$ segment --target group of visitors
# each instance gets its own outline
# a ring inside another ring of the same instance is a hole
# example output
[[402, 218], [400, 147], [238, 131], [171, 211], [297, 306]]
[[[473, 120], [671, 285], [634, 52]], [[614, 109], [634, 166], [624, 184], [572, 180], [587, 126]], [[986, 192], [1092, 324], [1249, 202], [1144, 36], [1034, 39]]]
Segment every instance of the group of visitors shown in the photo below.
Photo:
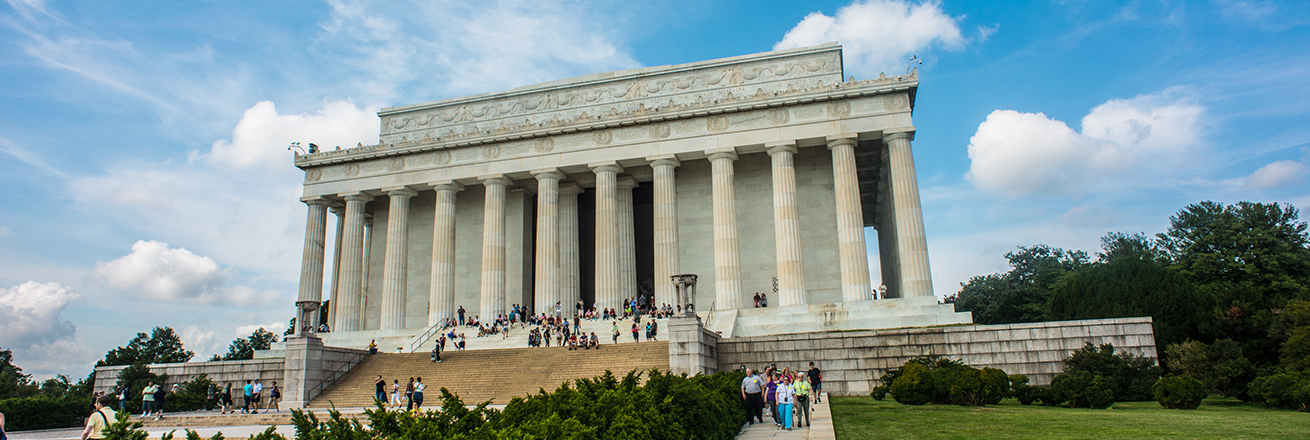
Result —
[[820, 401], [822, 378], [820, 369], [811, 361], [807, 372], [793, 371], [788, 367], [778, 370], [776, 365], [770, 365], [764, 368], [761, 375], [750, 369], [746, 369], [747, 376], [742, 381], [741, 394], [749, 415], [751, 426], [757, 421], [764, 423], [764, 415], [770, 415], [779, 429], [792, 430], [794, 426], [809, 426], [811, 397], [815, 403]]
[[[422, 377], [410, 377], [404, 388], [404, 395], [406, 403], [406, 411], [415, 410], [419, 410], [424, 400], [423, 393], [427, 386], [422, 383]], [[387, 399], [386, 389], [386, 383], [382, 376], [378, 375], [375, 381], [375, 399], [380, 403], [386, 404], [390, 409], [398, 408], [401, 404], [400, 396], [401, 388], [398, 379], [394, 379], [391, 388], [390, 400]]]
[[768, 307], [767, 294], [763, 294], [758, 292], [756, 292], [753, 298], [754, 300], [754, 308]]

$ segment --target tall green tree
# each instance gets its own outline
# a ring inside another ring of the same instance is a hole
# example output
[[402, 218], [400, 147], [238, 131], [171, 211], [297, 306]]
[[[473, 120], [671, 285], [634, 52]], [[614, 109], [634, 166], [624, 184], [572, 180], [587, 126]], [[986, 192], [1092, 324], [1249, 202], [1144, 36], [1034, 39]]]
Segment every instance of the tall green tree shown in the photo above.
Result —
[[29, 375], [22, 372], [22, 369], [13, 363], [13, 354], [11, 350], [7, 349], [0, 349], [0, 399], [31, 396], [37, 393], [39, 388], [31, 379]]
[[125, 346], [116, 347], [108, 352], [103, 360], [97, 362], [97, 366], [187, 362], [194, 356], [194, 352], [185, 349], [181, 340], [174, 330], [169, 327], [155, 327], [150, 335], [139, 333]]
[[1208, 340], [1228, 337], [1241, 344], [1244, 353], [1259, 366], [1277, 363], [1281, 338], [1269, 336], [1278, 316], [1289, 301], [1310, 299], [1310, 240], [1306, 222], [1298, 222], [1298, 211], [1291, 205], [1242, 202], [1232, 205], [1207, 201], [1187, 206], [1172, 217], [1169, 230], [1156, 236], [1172, 266], [1210, 299], [1209, 318], [1215, 323]]
[[254, 332], [249, 337], [236, 339], [231, 343], [227, 354], [222, 357], [223, 360], [240, 360], [253, 359], [254, 350], [266, 350], [270, 348], [271, 344], [278, 341], [278, 336], [261, 327]]
[[1053, 320], [1095, 319], [1149, 316], [1153, 318], [1158, 353], [1163, 353], [1165, 346], [1198, 337], [1206, 302], [1186, 278], [1169, 268], [1158, 247], [1152, 240], [1143, 234], [1111, 233], [1102, 238], [1103, 249], [1097, 262], [1072, 273], [1055, 288], [1048, 304], [1049, 318]]
[[1027, 246], [1005, 255], [1012, 269], [1006, 273], [972, 277], [957, 294], [946, 299], [947, 303], [954, 303], [957, 311], [971, 311], [975, 323], [990, 324], [1043, 321], [1047, 318], [1047, 303], [1054, 289], [1070, 274], [1088, 265], [1088, 255], [1082, 251], [1069, 251], [1045, 245]]

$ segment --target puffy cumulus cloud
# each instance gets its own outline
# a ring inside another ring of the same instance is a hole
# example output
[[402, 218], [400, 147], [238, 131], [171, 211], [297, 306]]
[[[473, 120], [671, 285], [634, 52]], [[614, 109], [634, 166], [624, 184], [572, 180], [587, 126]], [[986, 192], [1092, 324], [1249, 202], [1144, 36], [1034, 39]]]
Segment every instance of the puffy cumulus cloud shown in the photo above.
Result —
[[1243, 186], [1258, 188], [1275, 188], [1293, 185], [1302, 182], [1310, 172], [1310, 168], [1301, 162], [1290, 160], [1281, 160], [1266, 165], [1244, 178], [1242, 182]]
[[1205, 109], [1173, 89], [1158, 94], [1144, 95], [1125, 100], [1112, 100], [1096, 107], [1082, 119], [1082, 132], [1076, 132], [1065, 123], [1048, 117], [1042, 113], [1024, 113], [1012, 110], [995, 110], [980, 124], [968, 147], [971, 166], [965, 177], [978, 188], [1012, 197], [1035, 195], [1062, 195], [1076, 193], [1088, 186], [1104, 183], [1133, 171], [1154, 175], [1176, 175], [1192, 159], [1185, 153], [1201, 146], [1201, 122]]
[[261, 101], [245, 111], [242, 117], [233, 130], [231, 140], [219, 140], [213, 143], [211, 151], [204, 157], [208, 162], [238, 168], [254, 166], [286, 166], [288, 144], [299, 141], [306, 149], [311, 141], [326, 150], [337, 146], [349, 147], [361, 142], [368, 143], [375, 142], [379, 131], [379, 119], [374, 108], [361, 108], [348, 101], [336, 101], [325, 103], [316, 114], [279, 114], [273, 101]]
[[132, 253], [109, 262], [99, 262], [88, 277], [88, 281], [117, 292], [153, 301], [178, 302], [190, 302], [204, 304], [218, 304], [225, 303], [245, 307], [263, 304], [272, 304], [281, 301], [281, 294], [272, 290], [259, 290], [246, 286], [227, 287], [227, 283], [237, 274], [234, 269], [224, 269], [211, 258], [200, 256], [181, 248], [171, 248], [167, 243], [156, 241], [138, 241], [132, 247]]
[[[967, 41], [960, 31], [957, 18], [947, 15], [936, 1], [920, 2], [889, 0], [856, 0], [852, 4], [839, 8], [832, 17], [819, 12], [809, 13], [774, 46], [775, 50], [809, 46], [836, 41], [842, 44], [847, 70], [874, 77], [880, 72], [899, 72], [906, 67], [910, 56], [938, 46], [950, 50], [963, 48]], [[980, 28], [983, 37], [990, 36], [996, 28]]]
[[332, 0], [330, 18], [320, 23], [321, 30], [310, 52], [334, 66], [358, 96], [368, 96], [387, 101], [404, 96], [442, 97], [487, 92], [600, 71], [639, 67], [627, 48], [621, 44], [615, 16], [623, 14], [604, 2], [545, 2], [514, 0], [493, 2], [427, 1], [386, 2], [361, 0]]
[[215, 353], [222, 348], [226, 342], [216, 338], [217, 330], [206, 330], [197, 325], [190, 325], [179, 330], [178, 335], [184, 346], [188, 349], [193, 351], [197, 354], [196, 359], [201, 360], [208, 358], [207, 355]]
[[71, 340], [76, 331], [75, 326], [60, 315], [71, 302], [81, 297], [71, 289], [56, 283], [39, 283], [35, 281], [29, 281], [10, 288], [0, 288], [0, 346], [24, 348], [52, 344], [59, 341]]

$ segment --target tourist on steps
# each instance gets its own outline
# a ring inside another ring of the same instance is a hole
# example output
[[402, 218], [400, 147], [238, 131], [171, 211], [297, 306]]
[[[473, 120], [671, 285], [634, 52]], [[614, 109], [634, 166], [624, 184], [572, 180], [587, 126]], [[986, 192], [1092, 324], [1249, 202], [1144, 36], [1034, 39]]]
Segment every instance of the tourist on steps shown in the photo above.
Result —
[[400, 404], [400, 386], [397, 379], [393, 379], [393, 382], [391, 395], [391, 399], [389, 403], [389, 407], [392, 408], [398, 407]]
[[421, 411], [421, 406], [423, 402], [423, 390], [427, 387], [421, 381], [421, 377], [418, 377], [415, 382], [414, 395], [413, 393], [414, 409], [416, 411]]
[[377, 346], [376, 341], [374, 338], [368, 345], [367, 347], [369, 351], [370, 354], [376, 354], [378, 350], [377, 351]]
[[794, 391], [791, 385], [785, 381], [779, 383], [776, 387], [777, 413], [781, 416], [781, 428], [785, 428], [789, 431], [792, 430], [792, 421], [794, 398]]
[[[81, 440], [104, 438], [104, 430], [108, 428], [111, 423], [109, 420], [116, 418], [116, 412], [111, 408], [112, 401], [112, 397], [105, 395], [101, 395], [95, 400], [94, 405], [95, 411], [88, 417], [85, 427], [80, 436]], [[3, 417], [0, 415], [0, 433], [3, 433]], [[3, 438], [3, 434], [0, 434], [0, 438]]]
[[746, 405], [749, 418], [749, 422], [752, 426], [756, 420], [763, 424], [762, 411], [764, 404], [761, 394], [764, 384], [760, 377], [754, 373], [751, 369], [746, 369], [746, 376], [742, 382], [741, 389], [742, 397]]
[[822, 378], [820, 369], [815, 366], [814, 362], [810, 361], [809, 364], [810, 368], [807, 372], [808, 379], [810, 384], [811, 392], [814, 398], [814, 403], [820, 403], [821, 401]]
[[408, 382], [406, 386], [406, 395], [407, 405], [406, 410], [408, 411], [413, 408], [413, 400], [414, 386], [415, 382], [413, 377], [411, 377]]
[[793, 390], [795, 391], [797, 407], [798, 408], [795, 421], [797, 426], [810, 426], [810, 413], [809, 400], [810, 388], [805, 375], [798, 375], [793, 384]]
[[765, 399], [768, 412], [774, 420], [776, 425], [780, 427], [782, 426], [782, 420], [778, 411], [777, 400], [776, 401], [778, 384], [777, 383], [773, 372], [767, 372], [766, 377], [767, 377], [765, 385]]
[[375, 400], [379, 402], [386, 402], [385, 391], [385, 381], [381, 375], [377, 375], [375, 382]]

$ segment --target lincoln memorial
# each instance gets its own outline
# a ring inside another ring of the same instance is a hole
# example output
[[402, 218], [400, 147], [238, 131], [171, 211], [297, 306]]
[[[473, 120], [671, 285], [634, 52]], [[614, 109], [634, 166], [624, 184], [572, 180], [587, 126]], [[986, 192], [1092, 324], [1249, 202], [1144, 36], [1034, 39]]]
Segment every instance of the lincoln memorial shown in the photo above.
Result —
[[[595, 74], [468, 97], [382, 109], [379, 143], [296, 156], [295, 165], [305, 171], [303, 202], [309, 207], [299, 300], [301, 323], [316, 323], [328, 287], [326, 344], [345, 346], [409, 340], [455, 314], [458, 307], [487, 321], [519, 303], [534, 312], [553, 314], [557, 301], [569, 316], [580, 299], [589, 307], [620, 308], [620, 300], [646, 294], [658, 304], [674, 304], [674, 274], [699, 275], [691, 302], [706, 327], [725, 338], [838, 330], [915, 327], [972, 322], [969, 314], [935, 302], [913, 156], [916, 73], [860, 80], [844, 78], [840, 45], [826, 45], [692, 63]], [[769, 308], [754, 308], [755, 293], [767, 294]], [[869, 253], [877, 251], [879, 266], [871, 271]], [[335, 230], [328, 230], [328, 214], [335, 216]], [[301, 334], [317, 330], [301, 324]]]

